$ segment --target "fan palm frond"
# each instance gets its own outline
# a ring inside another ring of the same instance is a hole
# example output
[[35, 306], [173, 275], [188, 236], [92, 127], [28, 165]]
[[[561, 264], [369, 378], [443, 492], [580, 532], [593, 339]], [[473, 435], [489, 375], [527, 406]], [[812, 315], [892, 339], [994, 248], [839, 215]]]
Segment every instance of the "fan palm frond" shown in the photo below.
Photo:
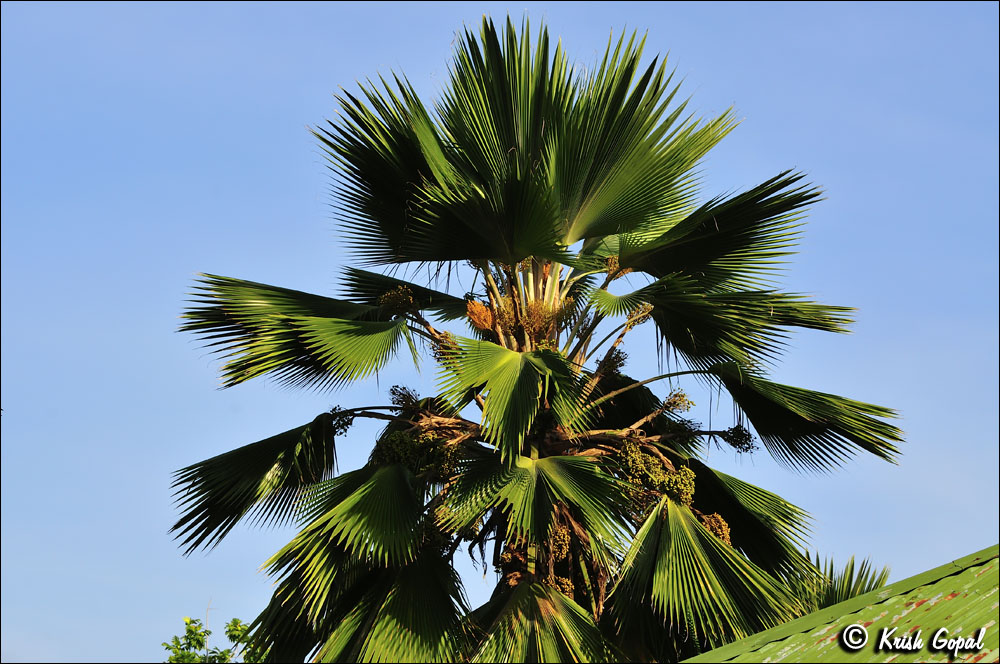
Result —
[[509, 467], [490, 457], [482, 457], [469, 462], [445, 498], [441, 525], [450, 530], [469, 528], [484, 518], [488, 511], [497, 510], [503, 515], [507, 524], [507, 537], [541, 543], [550, 536], [560, 507], [567, 507], [590, 537], [593, 546], [600, 542], [615, 550], [624, 534], [622, 525], [625, 503], [619, 481], [604, 471], [593, 458], [574, 456], [552, 456], [537, 460], [519, 455]]
[[269, 523], [284, 523], [293, 516], [306, 489], [330, 477], [336, 466], [335, 429], [333, 414], [323, 413], [308, 424], [214, 457], [177, 471], [173, 483], [180, 508], [185, 512], [172, 529], [189, 554], [201, 546], [212, 547], [218, 544], [240, 520], [249, 515], [255, 521]]
[[789, 255], [798, 238], [804, 208], [819, 198], [820, 192], [816, 189], [800, 183], [804, 176], [787, 171], [744, 193], [725, 199], [719, 198], [703, 205], [658, 237], [645, 244], [629, 248], [621, 254], [621, 266], [647, 272], [657, 278], [677, 271], [696, 279], [702, 287], [725, 286], [754, 289], [767, 282], [783, 258]]
[[687, 508], [664, 496], [648, 515], [623, 563], [621, 578], [612, 595], [613, 609], [620, 630], [627, 632], [644, 611], [651, 611], [665, 622], [667, 631], [686, 635], [704, 646], [712, 647], [780, 623], [786, 615], [799, 609], [797, 601], [779, 581], [751, 563], [705, 528]]
[[481, 390], [484, 396], [483, 418], [486, 441], [498, 447], [504, 460], [522, 453], [527, 436], [541, 407], [548, 402], [557, 422], [571, 428], [579, 428], [585, 425], [582, 398], [582, 382], [562, 355], [551, 351], [516, 352], [486, 341], [458, 338], [442, 373], [442, 394], [456, 404], [462, 402], [471, 389]]
[[476, 662], [600, 662], [609, 661], [610, 649], [588, 612], [557, 590], [538, 583], [524, 583], [512, 588], [500, 588], [488, 603], [473, 614], [473, 620], [480, 625], [486, 636], [471, 661]]
[[334, 386], [365, 378], [384, 366], [404, 341], [418, 360], [405, 318], [391, 318], [377, 307], [340, 300], [225, 277], [205, 276], [194, 304], [184, 315], [187, 321], [180, 330], [195, 332], [226, 359], [222, 372], [225, 387], [229, 387], [258, 376], [272, 375], [278, 382], [291, 385]]
[[736, 405], [752, 424], [770, 453], [780, 462], [796, 469], [822, 471], [838, 466], [861, 449], [893, 463], [899, 453], [896, 443], [902, 441], [902, 431], [881, 419], [894, 416], [892, 410], [839, 396], [771, 382], [732, 363], [713, 366], [712, 373], [720, 379]]

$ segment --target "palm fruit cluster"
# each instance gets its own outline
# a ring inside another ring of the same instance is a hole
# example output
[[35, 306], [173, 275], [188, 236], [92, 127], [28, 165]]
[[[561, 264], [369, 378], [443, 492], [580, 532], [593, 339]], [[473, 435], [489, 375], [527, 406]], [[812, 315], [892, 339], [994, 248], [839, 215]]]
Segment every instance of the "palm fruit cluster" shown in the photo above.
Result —
[[616, 374], [621, 372], [621, 370], [626, 364], [628, 357], [627, 353], [619, 348], [616, 347], [611, 350], [604, 361], [604, 369], [606, 374]]
[[678, 503], [686, 506], [690, 506], [692, 502], [695, 489], [695, 473], [689, 467], [682, 467], [673, 472], [667, 472], [662, 491], [673, 500]]
[[625, 327], [626, 330], [630, 330], [648, 321], [653, 310], [653, 306], [647, 303], [644, 303], [628, 312], [628, 321]]
[[731, 545], [730, 529], [728, 524], [720, 514], [716, 513], [700, 516], [701, 522], [707, 530], [727, 545]]
[[395, 406], [401, 409], [410, 409], [416, 407], [419, 401], [419, 395], [411, 389], [400, 385], [393, 385], [389, 390], [390, 401]]
[[562, 524], [558, 524], [553, 527], [549, 543], [549, 551], [555, 561], [561, 561], [567, 558], [569, 553], [571, 540], [570, 531], [568, 527]]
[[665, 494], [676, 502], [689, 506], [693, 499], [695, 474], [690, 468], [684, 467], [674, 470], [657, 457], [642, 450], [638, 443], [626, 439], [619, 450], [618, 462], [625, 480], [630, 486], [627, 490], [633, 503], [637, 517], [643, 516], [661, 495]]
[[334, 438], [344, 435], [353, 424], [355, 416], [352, 412], [342, 409], [334, 404], [329, 411], [331, 415], [331, 425], [332, 433]]
[[739, 453], [751, 453], [757, 449], [754, 436], [748, 429], [741, 425], [737, 425], [724, 431], [720, 436], [724, 441], [735, 449]]
[[527, 558], [524, 551], [515, 547], [508, 543], [501, 555], [499, 557], [499, 566], [503, 581], [512, 587], [516, 586], [526, 573], [527, 567]]
[[541, 340], [554, 336], [559, 320], [559, 308], [553, 307], [546, 302], [538, 300], [532, 300], [527, 303], [522, 318], [522, 324], [526, 333], [536, 344]]
[[379, 305], [382, 309], [395, 315], [402, 315], [416, 310], [417, 306], [411, 289], [406, 286], [398, 286], [386, 292], [380, 296], [378, 301]]
[[573, 599], [574, 591], [574, 586], [570, 578], [561, 576], [555, 576], [552, 585], [563, 594]]
[[607, 274], [612, 277], [613, 280], [626, 275], [632, 272], [631, 268], [620, 269], [620, 263], [619, 256], [615, 255], [614, 256], [610, 256], [605, 259], [605, 269]]
[[686, 412], [696, 405], [683, 390], [678, 388], [673, 390], [663, 402], [663, 407], [666, 412], [674, 413], [677, 412]]
[[492, 331], [495, 323], [494, 316], [492, 310], [486, 305], [479, 301], [474, 299], [469, 299], [466, 304], [467, 315], [472, 325], [478, 329], [485, 331]]
[[416, 434], [404, 431], [393, 431], [385, 434], [377, 441], [370, 457], [370, 463], [377, 466], [401, 464], [416, 474], [428, 472], [439, 480], [446, 479], [454, 473], [459, 458], [458, 447], [429, 433]]

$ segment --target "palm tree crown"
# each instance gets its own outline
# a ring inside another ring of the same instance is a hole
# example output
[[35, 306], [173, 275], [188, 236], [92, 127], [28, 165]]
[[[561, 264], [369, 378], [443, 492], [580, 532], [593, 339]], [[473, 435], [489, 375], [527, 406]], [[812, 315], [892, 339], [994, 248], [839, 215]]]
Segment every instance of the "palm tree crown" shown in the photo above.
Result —
[[[341, 117], [315, 132], [334, 171], [344, 239], [360, 266], [344, 271], [344, 298], [336, 299], [220, 276], [203, 276], [183, 324], [223, 354], [226, 386], [267, 375], [285, 384], [332, 388], [368, 378], [399, 353], [418, 360], [426, 351], [439, 368], [438, 393], [428, 398], [394, 387], [390, 404], [328, 411], [300, 427], [185, 468], [175, 478], [183, 514], [174, 529], [188, 551], [217, 544], [240, 520], [299, 521], [302, 530], [267, 563], [279, 582], [272, 601], [251, 626], [255, 647], [275, 662], [311, 656], [320, 661], [580, 661], [673, 659], [770, 627], [808, 608], [795, 588], [816, 587], [803, 548], [807, 515], [778, 496], [706, 466], [701, 459], [710, 439], [749, 452], [758, 438], [768, 453], [794, 470], [819, 471], [837, 466], [861, 450], [892, 462], [901, 436], [887, 408], [770, 381], [765, 369], [780, 357], [791, 327], [845, 332], [850, 310], [775, 289], [775, 270], [794, 245], [803, 212], [819, 193], [788, 171], [737, 195], [704, 199], [694, 168], [735, 125], [731, 112], [706, 121], [688, 115], [664, 63], [640, 64], [644, 39], [613, 40], [596, 67], [579, 72], [542, 29], [533, 41], [527, 25], [499, 30], [486, 18], [478, 35], [467, 30], [457, 46], [449, 80], [436, 105], [426, 107], [406, 79], [383, 80], [339, 97]], [[680, 389], [657, 396], [654, 382], [690, 374], [731, 395], [739, 424], [723, 431], [704, 430], [683, 416], [691, 403]], [[364, 468], [336, 475], [334, 444], [359, 416], [387, 422]], [[660, 350], [684, 366], [651, 377], [626, 375], [624, 341], [640, 325], [654, 326]], [[483, 607], [470, 608], [451, 560], [458, 550], [476, 552], [499, 573], [496, 590]], [[471, 293], [450, 294], [440, 286], [455, 274], [473, 279]], [[430, 274], [423, 284], [398, 278], [400, 274]]]

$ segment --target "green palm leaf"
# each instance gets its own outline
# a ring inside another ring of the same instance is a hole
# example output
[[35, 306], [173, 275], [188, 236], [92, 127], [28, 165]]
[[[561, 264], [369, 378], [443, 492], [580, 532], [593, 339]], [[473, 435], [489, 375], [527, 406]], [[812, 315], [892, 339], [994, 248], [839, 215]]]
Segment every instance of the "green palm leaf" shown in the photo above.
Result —
[[320, 543], [328, 542], [336, 547], [341, 546], [359, 559], [372, 560], [379, 565], [401, 565], [413, 559], [419, 543], [418, 523], [423, 509], [423, 501], [418, 483], [410, 470], [398, 463], [374, 468], [369, 466], [323, 483], [316, 487], [303, 508], [303, 519], [307, 524], [301, 544], [311, 550], [322, 554]]
[[303, 529], [292, 540], [265, 563], [271, 574], [297, 578], [295, 591], [303, 603], [303, 610], [311, 621], [320, 620], [330, 603], [337, 603], [341, 594], [350, 591], [360, 580], [386, 569], [407, 564], [418, 554], [421, 538], [419, 525], [423, 503], [412, 474], [402, 466], [392, 465], [375, 469], [370, 466], [338, 476], [315, 487], [302, 512]]
[[864, 450], [893, 463], [899, 451], [895, 444], [902, 440], [902, 431], [878, 418], [887, 418], [896, 415], [892, 410], [839, 396], [771, 382], [732, 363], [712, 367], [712, 373], [719, 378], [740, 410], [749, 419], [767, 449], [779, 462], [800, 470], [827, 470], [840, 465], [860, 450]]
[[549, 165], [553, 185], [569, 214], [564, 243], [643, 229], [688, 207], [694, 192], [694, 180], [689, 173], [699, 160], [735, 126], [729, 112], [703, 125], [680, 118], [686, 103], [666, 114], [678, 90], [662, 63], [652, 62], [643, 70], [639, 66], [645, 39], [636, 42], [634, 34], [627, 43], [623, 37], [615, 44], [611, 40], [600, 65], [588, 78], [555, 139]]
[[[539, 172], [517, 167], [517, 163], [530, 164], [540, 158], [534, 146], [524, 144], [533, 133], [525, 127], [515, 138], [511, 128], [531, 116], [536, 129], [554, 118], [546, 110], [552, 96], [568, 88], [564, 57], [557, 51], [552, 79], [542, 70], [529, 69], [532, 52], [528, 40], [505, 51], [492, 24], [484, 26], [483, 39], [488, 48], [481, 51], [471, 33], [459, 44], [450, 88], [438, 110], [439, 121], [432, 120], [407, 83], [397, 80], [395, 92], [389, 85], [364, 87], [365, 101], [346, 93], [340, 100], [346, 120], [316, 132], [328, 153], [344, 175], [339, 191], [352, 250], [369, 265], [417, 261], [430, 262], [489, 258], [512, 264], [529, 255], [561, 255], [555, 225], [559, 213]], [[548, 37], [543, 34], [534, 55], [540, 67], [547, 62]]]
[[732, 545], [756, 565], [773, 575], [804, 570], [800, 552], [809, 534], [808, 516], [804, 511], [772, 493], [731, 476], [712, 469], [697, 459], [689, 459], [685, 462], [695, 473], [694, 507], [706, 514], [720, 514], [729, 526]]
[[354, 300], [373, 307], [381, 306], [385, 295], [401, 288], [409, 291], [412, 296], [414, 307], [419, 310], [428, 310], [434, 312], [441, 320], [448, 321], [460, 319], [466, 315], [466, 300], [396, 278], [353, 268], [346, 268], [345, 273], [344, 286], [349, 296]]
[[310, 653], [315, 653], [312, 661], [409, 662], [453, 662], [469, 648], [465, 619], [468, 609], [460, 578], [438, 549], [425, 548], [407, 565], [386, 568], [368, 567], [353, 560], [340, 548], [328, 552], [342, 566], [353, 573], [338, 575], [335, 591], [327, 596], [320, 608], [311, 610], [304, 598], [308, 593], [301, 569], [295, 568], [283, 579], [270, 604], [250, 627], [251, 652], [260, 655], [267, 653], [267, 661], [301, 661]]
[[510, 465], [501, 464], [494, 455], [471, 459], [463, 468], [459, 477], [446, 496], [441, 524], [447, 530], [459, 530], [473, 527], [491, 510], [499, 510], [505, 517], [510, 539], [540, 543], [548, 537], [555, 520], [557, 506], [567, 506], [581, 525], [591, 536], [591, 546], [595, 555], [603, 558], [605, 547], [616, 551], [624, 534], [622, 524], [626, 506], [619, 480], [607, 473], [591, 458], [575, 456], [554, 456], [535, 460], [522, 456], [515, 457]]
[[581, 397], [582, 382], [562, 355], [551, 351], [516, 352], [485, 341], [457, 338], [457, 346], [442, 375], [442, 395], [457, 406], [465, 403], [470, 390], [481, 389], [485, 396], [483, 415], [485, 440], [499, 448], [503, 458], [507, 459], [521, 453], [527, 436], [543, 403], [547, 401], [557, 422], [571, 429], [577, 429], [585, 425]]
[[831, 332], [846, 332], [851, 319], [846, 316], [851, 308], [823, 305], [810, 301], [803, 296], [772, 291], [747, 291], [722, 288], [706, 291], [698, 286], [695, 280], [674, 275], [656, 281], [657, 288], [645, 292], [647, 302], [653, 306], [651, 316], [663, 340], [682, 355], [691, 364], [705, 369], [715, 363], [734, 360], [745, 362], [775, 359], [784, 348], [788, 335], [784, 328], [795, 327], [808, 328]]
[[665, 280], [657, 280], [650, 284], [634, 291], [619, 295], [614, 294], [605, 289], [593, 287], [587, 294], [594, 310], [603, 316], [622, 316], [642, 305], [648, 303], [664, 290]]
[[382, 91], [371, 85], [362, 88], [363, 99], [345, 92], [337, 98], [343, 115], [338, 123], [331, 122], [313, 132], [340, 178], [337, 190], [348, 246], [364, 263], [378, 265], [416, 260], [409, 245], [413, 193], [422, 181], [433, 173], [412, 127], [412, 111], [384, 81]]
[[365, 378], [384, 366], [396, 352], [400, 342], [405, 341], [416, 359], [416, 353], [405, 318], [390, 319], [375, 307], [229, 278], [206, 276], [198, 290], [196, 304], [185, 312], [182, 331], [194, 331], [227, 359], [223, 367], [224, 386], [229, 387], [258, 376], [270, 374], [281, 383], [292, 385], [334, 386]]
[[335, 471], [336, 453], [332, 415], [325, 412], [310, 423], [176, 471], [173, 484], [183, 515], [171, 529], [189, 553], [202, 546], [209, 547], [217, 545], [241, 519], [248, 515], [258, 522], [283, 524], [293, 515], [306, 488], [328, 478]]
[[321, 640], [319, 633], [326, 631], [323, 626], [309, 619], [305, 612], [303, 599], [296, 589], [301, 580], [300, 574], [291, 574], [280, 582], [268, 604], [265, 608], [248, 627], [248, 645], [246, 653], [248, 661], [271, 662], [283, 662], [304, 661], [311, 652], [315, 651]]
[[485, 631], [485, 638], [472, 659], [473, 662], [603, 662], [609, 660], [609, 650], [591, 615], [572, 600], [554, 589], [537, 583], [523, 583], [512, 589], [499, 589], [489, 602], [474, 613], [473, 618]]
[[[890, 568], [876, 569], [870, 559], [863, 559], [859, 565], [855, 565], [855, 557], [851, 556], [843, 568], [838, 568], [831, 557], [822, 568], [824, 577], [830, 581], [823, 585], [816, 602], [816, 610], [828, 607], [880, 588], [886, 585], [890, 574]], [[818, 553], [813, 565], [820, 567]]]
[[803, 613], [811, 613], [878, 589], [884, 587], [888, 580], [890, 572], [889, 567], [875, 568], [869, 558], [856, 565], [855, 557], [851, 556], [843, 567], [837, 567], [832, 558], [821, 563], [818, 552], [812, 559], [806, 554], [799, 554], [802, 560], [801, 571], [787, 575], [786, 580], [793, 593], [799, 598], [803, 605]]
[[468, 647], [463, 622], [467, 607], [460, 579], [450, 563], [435, 550], [425, 550], [414, 561], [390, 574], [385, 574], [352, 605], [325, 640], [316, 655], [316, 662], [444, 662], [457, 661]]
[[744, 362], [773, 359], [781, 352], [788, 337], [785, 328], [797, 327], [832, 332], [848, 332], [850, 308], [818, 304], [799, 294], [782, 293], [777, 291], [752, 291], [721, 287], [706, 290], [695, 278], [679, 273], [664, 276], [645, 286], [629, 293], [618, 295], [594, 287], [588, 294], [595, 311], [603, 316], [622, 316], [644, 305], [652, 305], [650, 314], [663, 340], [692, 364], [703, 368], [719, 362], [738, 360]]
[[703, 647], [712, 647], [782, 622], [789, 613], [798, 610], [797, 602], [779, 582], [709, 532], [687, 508], [664, 496], [648, 515], [624, 561], [620, 580], [612, 595], [613, 609], [619, 634], [628, 634], [649, 610], [664, 621], [667, 633], [677, 633], [696, 640]]
[[705, 204], [658, 237], [645, 244], [623, 251], [620, 260], [622, 266], [644, 271], [656, 277], [678, 272], [696, 279], [703, 287], [724, 286], [753, 289], [765, 282], [796, 242], [803, 209], [819, 197], [819, 191], [805, 186], [794, 186], [804, 177], [785, 172], [752, 189], [727, 199], [717, 199]]
[[[466, 220], [495, 247], [487, 257], [512, 266], [527, 256], [561, 256], [560, 207], [544, 167], [548, 147], [572, 98], [571, 71], [560, 46], [550, 55], [548, 33], [542, 29], [534, 46], [526, 22], [519, 37], [510, 20], [502, 36], [491, 22], [484, 20], [478, 37], [467, 29], [456, 47], [450, 81], [437, 108], [442, 130], [459, 149], [453, 153], [461, 171], [468, 174], [469, 187], [462, 197], [436, 200], [435, 218], [445, 229], [454, 226], [445, 222], [453, 213]], [[465, 237], [458, 235], [449, 240], [463, 242]], [[484, 243], [474, 237], [475, 247]]]

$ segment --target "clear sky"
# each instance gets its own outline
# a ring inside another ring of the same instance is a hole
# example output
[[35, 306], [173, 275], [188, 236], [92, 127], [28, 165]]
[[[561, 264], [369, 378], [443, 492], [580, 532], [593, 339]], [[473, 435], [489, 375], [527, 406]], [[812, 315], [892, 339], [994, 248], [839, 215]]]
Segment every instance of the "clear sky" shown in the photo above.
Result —
[[[333, 231], [328, 171], [306, 128], [334, 115], [332, 92], [382, 72], [402, 71], [425, 97], [441, 87], [456, 31], [485, 13], [545, 20], [579, 65], [591, 65], [613, 29], [649, 31], [648, 52], [669, 53], [695, 109], [709, 115], [733, 105], [744, 123], [705, 161], [704, 178], [708, 194], [745, 189], [791, 167], [803, 170], [828, 193], [811, 215], [802, 248], [787, 276], [787, 288], [860, 309], [854, 335], [798, 334], [777, 379], [898, 408], [907, 437], [900, 466], [861, 457], [833, 475], [795, 475], [759, 455], [741, 460], [715, 449], [709, 462], [785, 497], [815, 515], [813, 547], [842, 559], [853, 552], [891, 566], [896, 580], [993, 544], [998, 541], [998, 3], [780, 4], [447, 3], [443, 4], [62, 4], [2, 3], [2, 660], [162, 660], [161, 642], [180, 630], [182, 616], [206, 616], [222, 642], [222, 624], [230, 617], [252, 618], [270, 595], [270, 581], [256, 569], [292, 532], [239, 529], [213, 552], [184, 558], [166, 533], [176, 516], [169, 490], [171, 470], [306, 422], [330, 406], [386, 402], [385, 390], [399, 382], [430, 392], [434, 371], [399, 362], [374, 384], [331, 395], [282, 390], [265, 380], [218, 392], [217, 363], [190, 337], [174, 332], [195, 273], [204, 271], [330, 294], [345, 259]], [[360, 465], [376, 429], [359, 427], [340, 446], [343, 468]], [[699, 418], [728, 424], [732, 411], [696, 394]], [[483, 598], [484, 587], [469, 574], [472, 599]], [[631, 348], [633, 366], [653, 357]]]

